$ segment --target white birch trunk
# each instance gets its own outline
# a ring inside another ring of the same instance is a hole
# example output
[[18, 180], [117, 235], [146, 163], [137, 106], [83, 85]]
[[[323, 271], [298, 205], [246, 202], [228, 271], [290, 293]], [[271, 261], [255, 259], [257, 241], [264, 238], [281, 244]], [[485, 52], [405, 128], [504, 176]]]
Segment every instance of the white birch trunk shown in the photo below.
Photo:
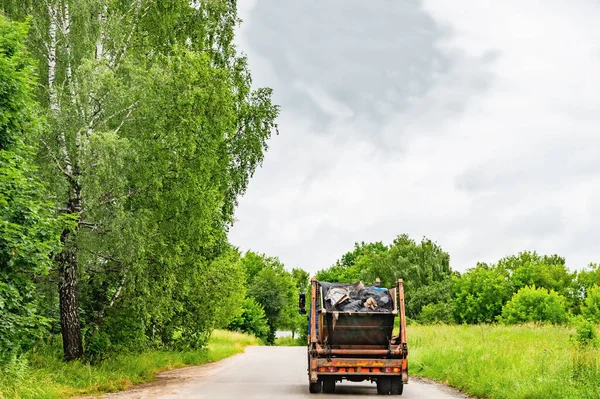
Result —
[[58, 113], [58, 104], [57, 91], [55, 85], [56, 58], [57, 36], [57, 27], [58, 23], [57, 18], [57, 8], [53, 5], [49, 5], [48, 8], [50, 18], [49, 33], [48, 60], [48, 84], [50, 108], [54, 114]]
[[100, 32], [99, 36], [96, 43], [96, 60], [102, 60], [104, 53], [104, 42], [106, 38], [105, 26], [106, 16], [108, 12], [108, 6], [106, 2], [104, 2], [102, 10], [97, 16]]
[[73, 106], [78, 116], [79, 114], [77, 106], [76, 97], [75, 83], [72, 71], [72, 59], [70, 39], [70, 26], [71, 22], [70, 19], [69, 6], [68, 2], [65, 2], [64, 9], [63, 34], [65, 42], [65, 51], [67, 59], [66, 72], [67, 82], [71, 99], [71, 103]]

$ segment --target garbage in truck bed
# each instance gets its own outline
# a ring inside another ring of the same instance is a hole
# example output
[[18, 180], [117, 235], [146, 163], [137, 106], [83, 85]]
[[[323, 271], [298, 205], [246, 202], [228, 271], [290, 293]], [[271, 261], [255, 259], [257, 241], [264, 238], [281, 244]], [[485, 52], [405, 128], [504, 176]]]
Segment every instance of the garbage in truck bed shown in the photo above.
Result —
[[387, 289], [374, 286], [365, 286], [361, 281], [353, 284], [335, 283], [320, 282], [324, 299], [324, 306], [328, 312], [338, 311], [341, 312], [370, 312], [391, 313], [393, 310], [393, 303], [391, 295]]

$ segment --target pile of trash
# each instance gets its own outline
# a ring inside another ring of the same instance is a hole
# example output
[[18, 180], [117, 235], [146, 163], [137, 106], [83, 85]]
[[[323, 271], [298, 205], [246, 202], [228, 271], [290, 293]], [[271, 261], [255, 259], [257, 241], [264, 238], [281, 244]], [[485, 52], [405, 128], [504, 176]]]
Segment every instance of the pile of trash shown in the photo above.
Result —
[[336, 311], [343, 312], [374, 312], [391, 313], [393, 310], [393, 303], [391, 295], [387, 289], [374, 286], [369, 286], [365, 287], [361, 281], [354, 284], [348, 284], [320, 282], [324, 298], [324, 304], [327, 311], [330, 312]]

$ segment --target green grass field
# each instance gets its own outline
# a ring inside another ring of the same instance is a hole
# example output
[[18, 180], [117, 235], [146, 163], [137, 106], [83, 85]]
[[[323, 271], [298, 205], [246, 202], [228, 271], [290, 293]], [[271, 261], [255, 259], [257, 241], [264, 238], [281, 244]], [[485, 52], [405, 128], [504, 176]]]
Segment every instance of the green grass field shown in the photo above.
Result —
[[427, 377], [452, 386], [474, 396], [486, 398], [556, 398], [600, 398], [600, 350], [594, 347], [578, 348], [570, 339], [573, 329], [553, 326], [510, 326], [494, 325], [464, 326], [408, 326], [409, 358], [409, 374]]
[[[29, 366], [24, 370], [18, 371], [8, 378], [0, 375], [0, 399], [16, 398], [23, 399], [54, 399], [122, 390], [141, 382], [151, 381], [158, 372], [190, 365], [197, 365], [217, 361], [243, 351], [246, 346], [258, 344], [258, 340], [248, 335], [227, 331], [213, 331], [207, 350], [203, 351], [174, 352], [154, 351], [141, 354], [128, 354], [120, 355], [94, 366], [77, 362], [65, 363], [60, 360], [60, 354], [55, 352], [50, 354], [36, 354], [31, 358]], [[21, 375], [16, 381], [14, 375]]]

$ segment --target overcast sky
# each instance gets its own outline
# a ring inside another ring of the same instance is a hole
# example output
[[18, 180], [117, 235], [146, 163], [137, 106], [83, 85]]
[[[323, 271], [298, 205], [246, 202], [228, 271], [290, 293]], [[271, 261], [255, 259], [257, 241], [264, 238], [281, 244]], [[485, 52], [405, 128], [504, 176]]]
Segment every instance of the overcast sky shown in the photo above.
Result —
[[237, 41], [248, 56], [256, 87], [267, 86], [274, 88], [274, 101], [281, 105], [280, 135], [273, 138], [262, 169], [258, 170], [239, 206], [230, 238], [234, 245], [279, 257], [288, 268], [301, 267], [313, 273], [330, 265], [358, 241], [382, 241], [389, 244], [397, 234], [407, 233], [419, 241], [423, 235], [434, 240], [450, 253], [452, 269], [463, 271], [481, 261], [492, 261], [526, 249], [565, 256], [572, 270], [600, 260], [600, 23], [600, 1], [574, 0], [517, 1], [449, 0], [238, 0], [243, 24]]

